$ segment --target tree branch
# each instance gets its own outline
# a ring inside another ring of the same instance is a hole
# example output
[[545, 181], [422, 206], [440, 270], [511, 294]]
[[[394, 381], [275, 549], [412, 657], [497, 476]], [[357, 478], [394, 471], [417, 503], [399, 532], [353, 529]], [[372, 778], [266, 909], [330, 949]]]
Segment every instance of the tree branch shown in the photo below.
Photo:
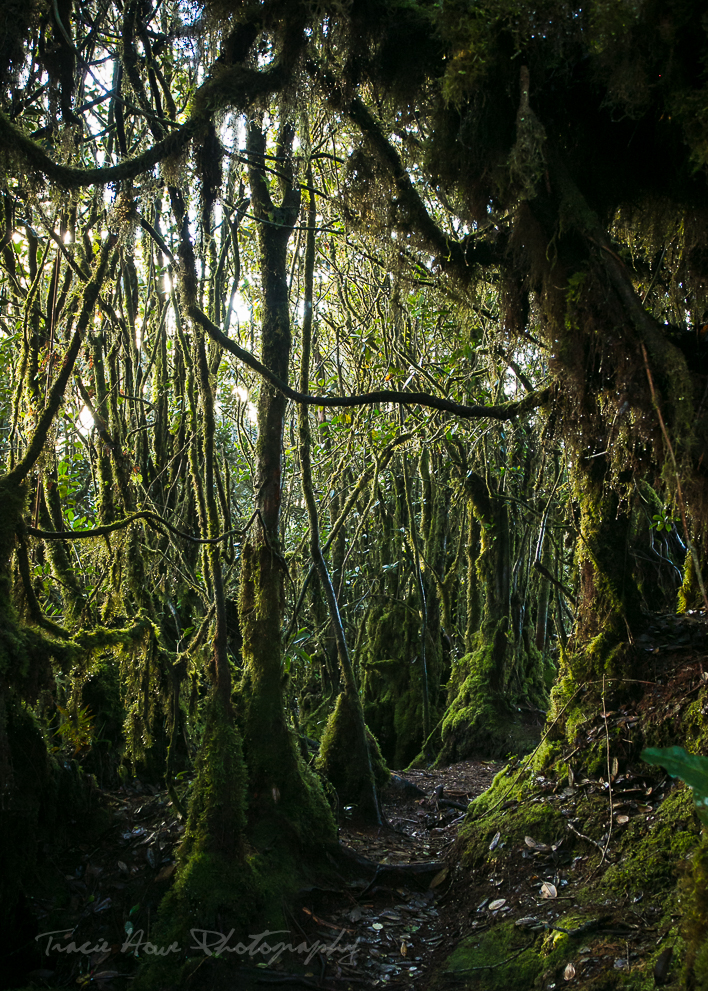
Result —
[[243, 536], [249, 529], [258, 513], [254, 513], [246, 525], [240, 529], [232, 529], [214, 538], [199, 538], [178, 529], [154, 512], [148, 511], [139, 511], [123, 519], [112, 523], [89, 529], [81, 530], [47, 531], [28, 525], [24, 528], [27, 533], [45, 540], [65, 540], [94, 538], [106, 536], [113, 532], [123, 529], [138, 520], [144, 520], [147, 524], [160, 532], [160, 527], [163, 527], [176, 536], [196, 544], [217, 544], [234, 535]]
[[390, 390], [382, 390], [346, 397], [305, 395], [293, 389], [268, 369], [250, 353], [224, 334], [195, 304], [187, 306], [189, 316], [206, 331], [213, 341], [217, 343], [259, 374], [287, 397], [295, 402], [327, 408], [343, 407], [347, 408], [384, 403], [403, 405], [416, 405], [451, 413], [466, 419], [486, 418], [506, 421], [531, 411], [549, 402], [553, 394], [553, 385], [530, 393], [521, 400], [494, 405], [465, 405], [424, 392], [402, 392]]

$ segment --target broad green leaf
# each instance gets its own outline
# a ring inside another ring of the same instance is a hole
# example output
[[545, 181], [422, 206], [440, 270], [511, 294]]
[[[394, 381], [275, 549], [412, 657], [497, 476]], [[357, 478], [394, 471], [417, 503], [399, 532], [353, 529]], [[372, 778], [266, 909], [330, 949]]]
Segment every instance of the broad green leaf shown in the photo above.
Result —
[[647, 763], [664, 767], [670, 776], [681, 779], [692, 788], [698, 813], [704, 824], [708, 826], [708, 758], [687, 753], [682, 747], [675, 746], [668, 748], [648, 748], [641, 752], [641, 758]]

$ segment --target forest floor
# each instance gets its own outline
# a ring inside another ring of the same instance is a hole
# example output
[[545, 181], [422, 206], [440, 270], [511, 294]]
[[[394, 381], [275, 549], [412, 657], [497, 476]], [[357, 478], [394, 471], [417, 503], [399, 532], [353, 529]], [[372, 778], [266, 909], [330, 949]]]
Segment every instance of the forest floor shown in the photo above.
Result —
[[[501, 764], [470, 761], [434, 771], [410, 771], [405, 781], [395, 775], [384, 796], [383, 812], [388, 824], [377, 829], [357, 826], [345, 817], [340, 829], [340, 842], [380, 868], [374, 877], [308, 888], [288, 911], [290, 928], [284, 938], [309, 947], [294, 960], [289, 953], [276, 962], [264, 950], [278, 941], [270, 936], [256, 942], [244, 962], [261, 968], [248, 983], [286, 985], [289, 973], [295, 987], [337, 987], [416, 986], [423, 981], [437, 949], [450, 946], [462, 931], [441, 916], [442, 891], [449, 889], [450, 868], [444, 862], [462, 824], [469, 801], [487, 788]], [[53, 865], [53, 874], [31, 906], [44, 936], [36, 941], [43, 961], [27, 974], [28, 985], [40, 988], [76, 986], [111, 991], [127, 988], [144, 954], [156, 912], [176, 867], [175, 851], [184, 830], [166, 793], [137, 781], [118, 791], [96, 793], [96, 798], [112, 818], [98, 835], [70, 847]], [[305, 962], [315, 944], [321, 949]], [[75, 951], [62, 950], [73, 943]], [[407, 865], [398, 875], [397, 865]]]
[[[329, 991], [379, 987], [417, 991], [461, 987], [483, 991], [526, 991], [567, 987], [598, 989], [684, 988], [681, 972], [685, 950], [682, 887], [701, 834], [690, 791], [638, 759], [643, 745], [685, 743], [704, 726], [708, 705], [708, 628], [703, 617], [654, 617], [635, 647], [643, 654], [644, 676], [629, 693], [608, 687], [602, 706], [598, 692], [588, 698], [587, 715], [556, 767], [566, 771], [548, 775], [529, 772], [527, 764], [513, 760], [472, 822], [465, 814], [470, 800], [487, 790], [502, 764], [472, 760], [440, 769], [415, 770], [394, 778], [384, 794], [385, 827], [363, 828], [343, 816], [339, 840], [360, 858], [353, 876], [315, 883], [284, 910], [288, 930], [256, 935], [239, 962], [241, 977], [228, 987], [320, 988]], [[175, 854], [183, 829], [165, 793], [136, 781], [121, 791], [95, 793], [106, 824], [52, 862], [52, 876], [40, 886], [30, 908], [39, 924], [41, 961], [26, 978], [26, 987], [78, 987], [125, 991], [144, 953], [156, 910], [175, 870]], [[187, 987], [217, 987], [198, 964]], [[277, 957], [272, 949], [279, 939], [298, 947]]]

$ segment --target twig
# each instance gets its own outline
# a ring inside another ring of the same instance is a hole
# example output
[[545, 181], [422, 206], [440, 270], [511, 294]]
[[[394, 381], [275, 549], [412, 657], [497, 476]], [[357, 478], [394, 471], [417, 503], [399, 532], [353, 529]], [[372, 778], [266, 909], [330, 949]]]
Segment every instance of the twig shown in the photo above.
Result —
[[602, 854], [604, 850], [602, 845], [597, 841], [575, 829], [570, 822], [566, 822], [567, 828], [572, 832], [579, 838], [593, 845], [599, 849]]
[[123, 519], [109, 524], [87, 529], [55, 531], [46, 531], [30, 525], [25, 527], [27, 533], [45, 540], [69, 540], [93, 538], [104, 536], [124, 528], [139, 520], [143, 520], [150, 526], [159, 531], [159, 527], [163, 526], [174, 535], [193, 543], [204, 544], [213, 544], [218, 543], [233, 535], [245, 536], [256, 517], [261, 515], [257, 509], [243, 528], [230, 530], [215, 538], [199, 538], [179, 530], [159, 515], [151, 511], [139, 511]]
[[483, 965], [466, 968], [454, 971], [443, 971], [444, 975], [450, 977], [454, 977], [478, 971], [492, 970], [505, 965], [519, 957], [522, 953], [531, 948], [533, 941], [518, 949], [514, 954], [494, 964]]
[[614, 813], [613, 812], [613, 797], [611, 776], [610, 751], [609, 732], [607, 718], [607, 712], [605, 700], [605, 677], [603, 674], [602, 704], [606, 738], [606, 751], [610, 815], [610, 820], [606, 844], [603, 851], [600, 864], [604, 863], [608, 851], [612, 833]]
[[664, 245], [659, 261], [650, 284], [642, 300], [642, 305], [644, 305], [656, 282], [667, 250], [667, 245]]

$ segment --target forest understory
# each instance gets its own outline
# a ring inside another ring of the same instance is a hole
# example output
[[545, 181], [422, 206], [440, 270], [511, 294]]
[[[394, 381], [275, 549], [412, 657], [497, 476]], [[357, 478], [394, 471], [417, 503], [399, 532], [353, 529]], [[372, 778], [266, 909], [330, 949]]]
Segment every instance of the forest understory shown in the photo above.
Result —
[[[352, 991], [364, 987], [435, 989], [459, 987], [492, 991], [527, 991], [566, 987], [648, 989], [685, 987], [690, 948], [708, 925], [692, 891], [698, 851], [706, 850], [690, 789], [638, 757], [644, 746], [679, 740], [700, 746], [708, 725], [708, 622], [699, 614], [646, 616], [646, 628], [635, 644], [645, 677], [629, 685], [608, 679], [603, 691], [591, 685], [580, 696], [584, 714], [572, 741], [563, 740], [551, 765], [544, 750], [553, 738], [553, 726], [547, 728], [532, 754], [506, 763], [471, 760], [443, 767], [413, 768], [393, 777], [381, 795], [385, 824], [377, 828], [356, 820], [355, 809], [340, 810], [338, 836], [345, 853], [282, 906], [283, 929], [239, 934], [195, 929], [179, 988], [204, 989], [278, 987]], [[19, 987], [127, 989], [156, 946], [145, 949], [160, 902], [173, 880], [177, 849], [185, 829], [166, 791], [135, 779], [116, 791], [93, 790], [81, 819], [72, 824], [67, 843], [40, 862], [26, 902], [23, 938], [8, 957]]]

